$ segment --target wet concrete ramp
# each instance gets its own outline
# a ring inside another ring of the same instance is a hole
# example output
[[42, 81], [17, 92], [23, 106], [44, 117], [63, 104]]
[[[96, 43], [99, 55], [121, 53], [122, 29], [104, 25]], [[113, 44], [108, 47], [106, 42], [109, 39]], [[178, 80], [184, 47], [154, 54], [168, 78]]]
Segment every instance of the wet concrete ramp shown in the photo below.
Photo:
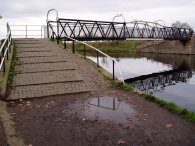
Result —
[[[68, 51], [64, 50], [53, 43], [46, 39], [18, 39], [14, 41], [16, 46], [16, 51], [17, 63], [15, 69], [16, 74], [14, 78], [13, 88], [10, 93], [7, 99], [10, 100], [24, 99], [33, 98], [45, 97], [50, 96], [61, 95], [79, 93], [88, 92], [96, 90], [101, 87], [103, 88], [106, 84], [101, 76], [97, 72], [97, 71], [90, 66], [82, 59]], [[101, 86], [98, 85], [101, 84]]]

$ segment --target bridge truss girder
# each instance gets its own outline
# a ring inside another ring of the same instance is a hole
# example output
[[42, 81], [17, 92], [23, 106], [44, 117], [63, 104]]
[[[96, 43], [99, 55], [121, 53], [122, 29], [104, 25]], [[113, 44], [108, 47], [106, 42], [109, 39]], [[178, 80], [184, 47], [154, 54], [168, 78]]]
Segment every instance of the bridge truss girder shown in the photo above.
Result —
[[79, 40], [84, 41], [105, 40], [124, 40], [130, 38], [148, 38], [157, 39], [174, 40], [189, 41], [192, 35], [192, 31], [189, 29], [181, 28], [169, 27], [163, 26], [157, 23], [140, 21], [135, 21], [127, 23], [118, 22], [96, 21], [87, 20], [65, 19], [61, 19], [61, 18], [57, 20], [59, 21], [48, 21], [47, 26], [48, 32], [48, 36], [49, 38], [51, 34], [55, 37], [60, 39], [64, 39], [67, 37], [66, 36]]

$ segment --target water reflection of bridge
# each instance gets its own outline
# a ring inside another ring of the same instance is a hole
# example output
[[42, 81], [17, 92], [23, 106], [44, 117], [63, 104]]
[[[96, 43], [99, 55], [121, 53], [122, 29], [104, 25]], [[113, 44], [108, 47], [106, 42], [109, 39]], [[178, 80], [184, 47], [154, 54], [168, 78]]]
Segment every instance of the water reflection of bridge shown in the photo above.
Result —
[[[150, 93], [151, 94], [157, 91], [163, 91], [165, 87], [173, 85], [175, 85], [180, 82], [186, 82], [192, 77], [193, 73], [192, 71], [176, 71], [178, 72], [172, 71], [174, 72], [168, 71], [168, 73], [166, 72], [160, 75], [159, 75], [144, 79], [134, 82], [132, 82], [133, 87], [137, 89], [146, 93]], [[127, 82], [131, 80], [126, 80]]]

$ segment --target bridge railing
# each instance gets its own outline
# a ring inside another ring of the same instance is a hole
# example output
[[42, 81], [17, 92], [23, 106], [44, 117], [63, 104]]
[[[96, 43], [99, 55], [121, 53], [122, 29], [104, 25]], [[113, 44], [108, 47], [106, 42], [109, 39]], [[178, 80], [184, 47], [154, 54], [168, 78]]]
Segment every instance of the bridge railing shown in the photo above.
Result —
[[55, 29], [54, 30], [56, 34], [60, 38], [65, 38], [65, 35], [66, 36], [79, 40], [89, 41], [100, 40], [124, 40], [130, 38], [149, 38], [171, 40], [177, 40], [186, 41], [190, 40], [190, 39], [192, 35], [192, 31], [189, 29], [181, 28], [169, 27], [163, 26], [155, 22], [134, 21], [132, 22], [113, 22], [101, 21], [83, 20], [67, 19], [63, 19], [59, 18], [58, 21], [49, 21], [50, 25], [51, 23]]
[[12, 30], [12, 37], [15, 38], [45, 38], [46, 36], [46, 29], [45, 25], [10, 25], [10, 26]]
[[[68, 36], [65, 36], [65, 34], [62, 38], [57, 35], [55, 31], [56, 28], [49, 22], [48, 23], [48, 36], [50, 36], [50, 37], [54, 42], [54, 39], [58, 39], [57, 40], [58, 45], [60, 40], [63, 41], [65, 50], [67, 46], [67, 41], [72, 41], [72, 52], [75, 53], [75, 44], [76, 42], [82, 44], [83, 44], [84, 57], [86, 60], [86, 46], [95, 51], [96, 53], [97, 60], [96, 64], [97, 62], [97, 64], [98, 69], [100, 65], [99, 64], [99, 56], [102, 55], [112, 60], [112, 77], [114, 81], [115, 79], [115, 66], [117, 67], [119, 74], [120, 78], [119, 76], [118, 80], [124, 83], [124, 81], [120, 67], [116, 60], [105, 53], [94, 47], [82, 41], [77, 40]], [[58, 27], [57, 29], [59, 29]]]
[[2, 71], [5, 72], [6, 70], [6, 68], [5, 61], [9, 59], [9, 52], [11, 52], [11, 48], [12, 40], [11, 30], [9, 25], [7, 22], [7, 34], [5, 39], [0, 47], [0, 71], [4, 70]]

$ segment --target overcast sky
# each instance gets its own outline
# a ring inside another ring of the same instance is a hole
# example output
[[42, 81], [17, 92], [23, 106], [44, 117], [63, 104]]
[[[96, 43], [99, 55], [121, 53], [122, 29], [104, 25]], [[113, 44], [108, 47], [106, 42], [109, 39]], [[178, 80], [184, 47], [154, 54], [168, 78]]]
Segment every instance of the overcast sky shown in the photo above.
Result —
[[[14, 24], [45, 24], [47, 11], [52, 8], [58, 9], [60, 19], [61, 18], [86, 19], [99, 20], [103, 20], [112, 21], [112, 18], [117, 14], [123, 14], [126, 20], [126, 21], [139, 20], [151, 21], [160, 20], [164, 20], [166, 25], [170, 25], [177, 20], [189, 23], [195, 29], [195, 0], [95, 0], [35, 0], [1, 0], [0, 5], [0, 15], [4, 17], [0, 21], [0, 35], [4, 34], [5, 30], [5, 23], [8, 22], [13, 25]], [[118, 18], [114, 21], [122, 21], [124, 19]], [[51, 15], [50, 19], [54, 19]]]

